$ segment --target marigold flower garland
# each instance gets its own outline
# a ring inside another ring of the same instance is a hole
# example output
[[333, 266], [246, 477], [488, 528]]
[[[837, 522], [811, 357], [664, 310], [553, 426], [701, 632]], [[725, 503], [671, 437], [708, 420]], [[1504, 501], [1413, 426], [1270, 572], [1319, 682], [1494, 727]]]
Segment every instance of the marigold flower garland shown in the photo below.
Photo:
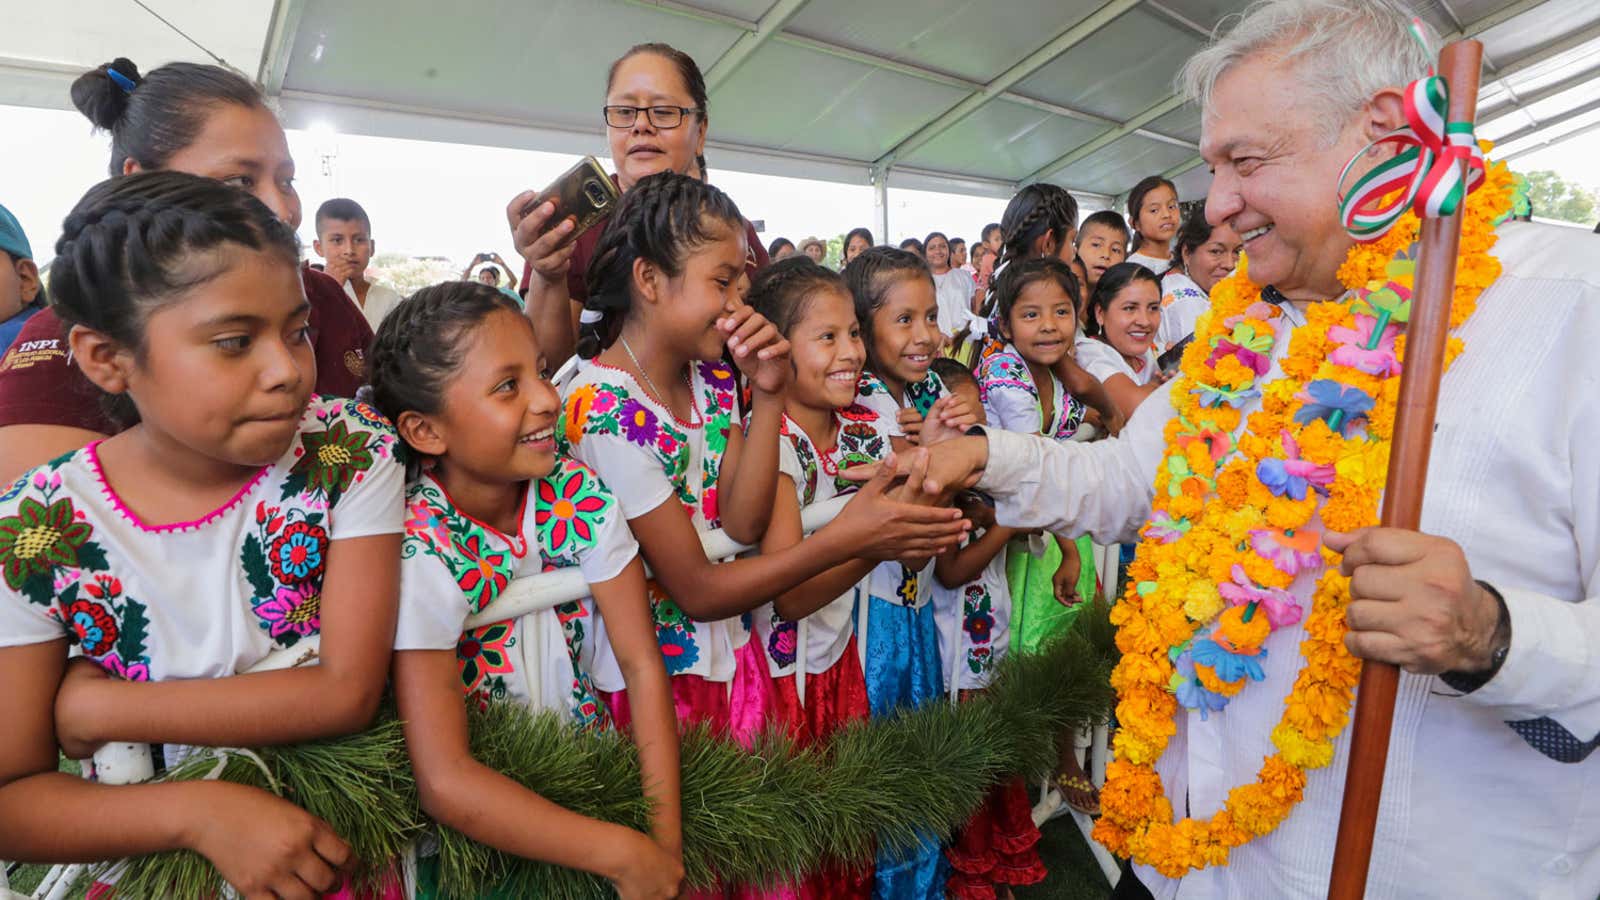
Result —
[[[1349, 581], [1337, 572], [1338, 555], [1321, 547], [1321, 528], [1345, 531], [1377, 523], [1395, 416], [1411, 285], [1411, 255], [1421, 227], [1411, 212], [1376, 242], [1352, 247], [1338, 273], [1352, 297], [1310, 305], [1306, 324], [1294, 330], [1281, 379], [1264, 384], [1274, 345], [1288, 328], [1282, 310], [1265, 302], [1246, 276], [1246, 262], [1213, 289], [1211, 311], [1202, 317], [1171, 394], [1177, 414], [1166, 426], [1167, 452], [1156, 476], [1154, 510], [1129, 573], [1130, 590], [1111, 612], [1122, 657], [1113, 674], [1119, 724], [1094, 837], [1114, 853], [1151, 866], [1168, 877], [1227, 862], [1230, 850], [1277, 828], [1303, 796], [1307, 770], [1327, 766], [1347, 720], [1361, 664], [1343, 646]], [[1263, 644], [1271, 631], [1299, 623], [1304, 614], [1303, 668], [1297, 676], [1256, 781], [1232, 788], [1223, 809], [1208, 819], [1175, 819], [1154, 766], [1177, 729], [1174, 717], [1187, 708], [1211, 715], [1262, 675]], [[1480, 293], [1500, 275], [1492, 224], [1511, 204], [1512, 177], [1503, 162], [1490, 165], [1486, 183], [1467, 199], [1451, 318], [1453, 330], [1470, 316]], [[1321, 572], [1308, 612], [1288, 589], [1301, 571]], [[1461, 352], [1460, 339], [1450, 338], [1446, 366]], [[1240, 410], [1258, 396], [1261, 408], [1245, 417]]]

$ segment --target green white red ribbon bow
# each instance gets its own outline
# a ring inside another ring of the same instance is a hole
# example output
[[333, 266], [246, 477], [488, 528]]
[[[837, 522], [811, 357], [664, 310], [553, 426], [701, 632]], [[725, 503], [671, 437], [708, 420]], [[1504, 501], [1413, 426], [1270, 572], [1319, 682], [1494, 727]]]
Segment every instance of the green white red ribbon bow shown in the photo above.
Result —
[[[1389, 143], [1401, 149], [1399, 153], [1368, 171], [1340, 199], [1340, 216], [1346, 231], [1359, 242], [1373, 242], [1389, 230], [1408, 209], [1415, 209], [1420, 218], [1451, 216], [1484, 180], [1484, 158], [1475, 138], [1471, 121], [1447, 121], [1448, 84], [1430, 68], [1429, 75], [1407, 86], [1404, 97], [1407, 124], [1364, 147], [1345, 166], [1339, 181], [1341, 188], [1352, 167], [1372, 148]], [[1413, 20], [1412, 33], [1424, 46], [1420, 21]]]

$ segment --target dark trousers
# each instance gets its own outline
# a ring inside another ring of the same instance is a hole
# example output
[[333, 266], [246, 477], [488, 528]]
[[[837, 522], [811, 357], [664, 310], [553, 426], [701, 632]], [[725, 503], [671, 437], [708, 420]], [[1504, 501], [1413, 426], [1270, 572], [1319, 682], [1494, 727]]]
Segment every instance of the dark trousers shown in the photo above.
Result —
[[1138, 878], [1132, 868], [1131, 863], [1124, 861], [1121, 871], [1119, 881], [1112, 893], [1110, 900], [1153, 900], [1153, 896]]

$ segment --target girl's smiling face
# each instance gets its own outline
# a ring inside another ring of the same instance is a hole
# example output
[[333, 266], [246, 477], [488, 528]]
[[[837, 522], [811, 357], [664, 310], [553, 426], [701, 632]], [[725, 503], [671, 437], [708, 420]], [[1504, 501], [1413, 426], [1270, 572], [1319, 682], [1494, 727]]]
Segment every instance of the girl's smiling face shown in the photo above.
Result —
[[1053, 278], [1034, 280], [1023, 287], [1007, 318], [1005, 335], [1024, 359], [1037, 365], [1052, 366], [1059, 362], [1073, 346], [1076, 335], [1075, 301]]
[[1149, 279], [1135, 279], [1124, 286], [1099, 313], [1105, 340], [1128, 360], [1142, 357], [1150, 350], [1161, 316], [1161, 300], [1158, 285]]
[[795, 377], [789, 389], [790, 399], [807, 406], [822, 409], [836, 409], [851, 405], [854, 401], [860, 376], [865, 364], [865, 349], [851, 298], [843, 290], [830, 289], [806, 297], [804, 315], [791, 326], [786, 337], [790, 341]]
[[1210, 239], [1194, 250], [1184, 254], [1185, 271], [1201, 290], [1209, 294], [1214, 285], [1231, 274], [1237, 266], [1242, 248], [1242, 242], [1236, 232], [1225, 223], [1213, 227]]
[[516, 483], [549, 475], [555, 463], [555, 430], [561, 399], [547, 378], [546, 364], [535, 339], [530, 321], [524, 316], [503, 308], [487, 315], [465, 339], [468, 344], [460, 366], [444, 387], [440, 411], [433, 418], [436, 432], [445, 444], [445, 466], [482, 484]]
[[722, 358], [726, 337], [717, 327], [717, 321], [744, 305], [742, 284], [745, 280], [746, 241], [743, 229], [735, 229], [728, 223], [712, 222], [713, 239], [692, 248], [683, 261], [678, 275], [667, 277], [664, 272], [642, 261], [635, 262], [635, 278], [648, 277], [655, 279], [656, 297], [650, 328], [661, 328], [661, 338], [673, 353], [686, 354], [686, 359], [713, 360]]
[[923, 380], [943, 340], [937, 326], [937, 298], [931, 278], [922, 273], [897, 278], [885, 291], [885, 300], [872, 314], [871, 360], [874, 372], [892, 388]]

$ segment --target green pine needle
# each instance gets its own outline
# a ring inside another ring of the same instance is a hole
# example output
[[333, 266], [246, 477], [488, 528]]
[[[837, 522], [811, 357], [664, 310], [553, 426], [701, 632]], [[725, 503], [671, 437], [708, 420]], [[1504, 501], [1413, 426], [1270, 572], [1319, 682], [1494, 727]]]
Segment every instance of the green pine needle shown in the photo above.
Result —
[[[681, 764], [685, 870], [692, 885], [790, 882], [828, 862], [869, 861], [878, 847], [909, 848], [925, 835], [946, 836], [971, 816], [992, 784], [1007, 777], [1047, 773], [1057, 760], [1056, 741], [1066, 730], [1105, 721], [1114, 699], [1108, 680], [1115, 653], [1104, 603], [1080, 613], [1073, 630], [1032, 655], [1013, 655], [1000, 662], [989, 690], [960, 705], [939, 702], [888, 717], [848, 724], [823, 748], [801, 749], [781, 735], [763, 735], [748, 749], [696, 727], [681, 740]], [[280, 782], [287, 797], [326, 821], [353, 846], [364, 884], [386, 870], [424, 828], [399, 723], [387, 712], [371, 730], [352, 737], [258, 751]], [[632, 743], [618, 732], [578, 733], [551, 711], [536, 713], [511, 702], [468, 710], [473, 757], [564, 808], [641, 831], [649, 829], [651, 807], [641, 788], [638, 756]], [[612, 896], [610, 885], [596, 875], [511, 856], [440, 825], [439, 888], [444, 897], [506, 896], [582, 900]], [[119, 897], [199, 900], [221, 894], [223, 882], [204, 857], [177, 850], [130, 860], [118, 878]], [[221, 776], [228, 781], [267, 788], [265, 775], [251, 762], [234, 756]], [[211, 758], [198, 758], [171, 771], [167, 780], [201, 779], [216, 765]]]

